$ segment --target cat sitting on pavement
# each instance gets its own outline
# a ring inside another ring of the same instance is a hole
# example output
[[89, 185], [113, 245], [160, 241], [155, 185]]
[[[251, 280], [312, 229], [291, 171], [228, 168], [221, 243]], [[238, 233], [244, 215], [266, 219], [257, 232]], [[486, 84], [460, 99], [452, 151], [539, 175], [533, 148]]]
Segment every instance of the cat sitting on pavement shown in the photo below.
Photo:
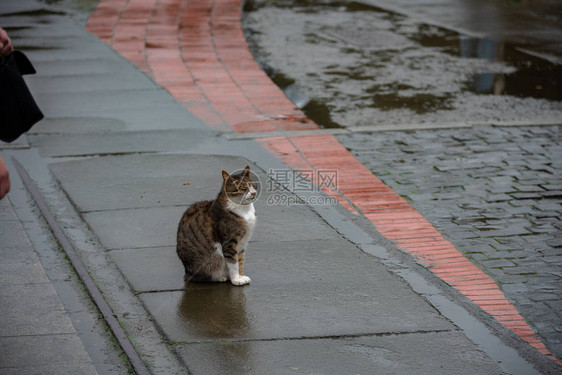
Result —
[[232, 175], [222, 170], [223, 183], [221, 190], [215, 200], [197, 202], [190, 206], [183, 215], [179, 223], [177, 235], [177, 253], [184, 266], [186, 281], [201, 282], [224, 282], [228, 280], [234, 285], [245, 285], [250, 283], [250, 278], [244, 275], [243, 269], [245, 252], [256, 223], [256, 216], [253, 203], [257, 198], [257, 183], [252, 179], [249, 165], [239, 173]]

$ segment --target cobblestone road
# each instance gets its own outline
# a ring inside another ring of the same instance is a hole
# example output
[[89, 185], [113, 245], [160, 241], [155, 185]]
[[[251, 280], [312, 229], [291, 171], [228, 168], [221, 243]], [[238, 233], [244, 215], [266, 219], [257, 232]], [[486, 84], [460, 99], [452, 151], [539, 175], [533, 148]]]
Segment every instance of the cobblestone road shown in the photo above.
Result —
[[472, 129], [358, 134], [338, 136], [339, 140], [380, 179], [405, 198], [466, 256], [495, 280], [525, 318], [537, 331], [552, 352], [560, 358], [562, 354], [562, 134], [560, 126], [514, 128], [476, 127]]

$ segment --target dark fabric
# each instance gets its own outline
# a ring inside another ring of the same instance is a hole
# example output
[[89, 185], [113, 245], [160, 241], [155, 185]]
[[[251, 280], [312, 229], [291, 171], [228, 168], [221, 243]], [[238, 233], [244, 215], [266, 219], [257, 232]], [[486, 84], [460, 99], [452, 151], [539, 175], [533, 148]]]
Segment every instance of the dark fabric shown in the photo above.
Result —
[[43, 118], [43, 114], [37, 105], [26, 84], [22, 77], [23, 74], [34, 74], [35, 70], [32, 64], [21, 51], [15, 51], [7, 57], [0, 58], [0, 140], [7, 142], [13, 142], [22, 134], [29, 130], [32, 126]]

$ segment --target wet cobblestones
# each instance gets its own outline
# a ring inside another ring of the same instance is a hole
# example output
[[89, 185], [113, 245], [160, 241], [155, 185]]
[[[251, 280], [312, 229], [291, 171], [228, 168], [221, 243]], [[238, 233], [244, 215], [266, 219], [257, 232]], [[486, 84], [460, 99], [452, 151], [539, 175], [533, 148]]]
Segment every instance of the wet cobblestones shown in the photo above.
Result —
[[433, 131], [395, 132], [341, 135], [339, 139], [353, 154], [377, 176], [407, 200], [465, 255], [496, 281], [509, 299], [544, 340], [547, 346], [558, 358], [562, 357], [562, 133], [559, 126], [543, 127], [481, 127]]

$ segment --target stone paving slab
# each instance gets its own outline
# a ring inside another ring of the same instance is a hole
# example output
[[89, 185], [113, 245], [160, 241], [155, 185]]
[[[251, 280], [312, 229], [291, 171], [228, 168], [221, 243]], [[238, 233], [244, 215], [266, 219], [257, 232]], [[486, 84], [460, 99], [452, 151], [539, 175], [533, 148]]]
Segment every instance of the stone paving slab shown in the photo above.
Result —
[[177, 255], [175, 246], [169, 246], [167, 247], [115, 250], [109, 252], [110, 256], [136, 293], [150, 291], [173, 290], [181, 290], [185, 287], [183, 279], [184, 269]]
[[0, 370], [1, 374], [84, 374], [98, 374], [91, 363], [89, 357], [83, 349], [83, 345], [78, 336], [74, 335], [63, 335], [65, 334], [54, 335], [31, 336], [7, 337], [0, 337], [0, 351], [2, 354], [2, 362]]
[[[123, 64], [122, 61], [104, 56], [99, 56], [95, 59], [83, 59], [69, 60], [71, 59], [57, 61], [41, 60], [32, 62], [36, 69], [41, 75], [41, 77], [57, 77], [63, 78], [70, 77], [75, 77], [83, 75], [90, 76], [99, 76], [100, 78], [108, 74], [113, 74], [127, 79], [127, 81], [123, 80], [124, 83], [131, 79], [141, 82], [150, 80], [143, 73], [137, 70], [131, 70], [129, 64]], [[40, 79], [40, 77], [34, 77], [33, 82]], [[23, 32], [19, 32], [16, 35], [24, 36]], [[110, 86], [114, 86], [113, 82]], [[122, 78], [118, 81], [121, 82]]]
[[[137, 107], [130, 110], [118, 107], [114, 108], [98, 109], [89, 109], [87, 100], [81, 103], [83, 111], [72, 108], [63, 109], [62, 107], [55, 112], [49, 113], [48, 117], [34, 126], [28, 134], [61, 132], [68, 133], [90, 133], [125, 130], [148, 131], [157, 129], [162, 130], [192, 128], [197, 127], [198, 122], [176, 103], [153, 104], [149, 107]], [[162, 113], [167, 113], [164, 121], [162, 117]], [[201, 125], [197, 128], [208, 130]]]
[[[360, 255], [355, 254], [352, 244], [337, 238], [329, 239], [285, 241], [251, 241], [249, 246], [245, 264], [246, 273], [254, 280], [258, 280], [262, 285], [293, 287], [302, 283], [313, 282], [327, 282], [331, 279], [339, 279], [340, 274], [362, 272], [353, 266], [353, 261], [364, 258]], [[182, 290], [185, 286], [183, 282], [183, 268], [177, 257], [175, 245], [165, 247], [116, 250], [110, 251], [110, 255], [128, 280], [135, 292], [145, 292], [163, 290]], [[196, 284], [207, 288], [207, 284]], [[364, 271], [368, 274], [378, 272]], [[193, 284], [189, 288], [196, 288]]]
[[[48, 279], [42, 266], [36, 254], [32, 252], [25, 252], [16, 246], [5, 246], [3, 241], [9, 242], [5, 235], [2, 239], [3, 244], [0, 248], [0, 257], [2, 261], [0, 264], [0, 273], [2, 276], [0, 279], [0, 287], [12, 284], [39, 283], [47, 283]], [[18, 233], [19, 228], [14, 225], [6, 225], [2, 223], [6, 230], [13, 233]]]
[[[342, 338], [307, 340], [285, 340], [246, 342], [228, 342], [184, 345], [175, 349], [189, 365], [190, 372], [194, 374], [223, 374], [227, 373], [266, 374], [393, 374], [410, 375], [427, 374], [490, 375], [503, 373], [498, 367], [473, 348], [470, 342], [456, 332], [394, 335], [353, 338]], [[450, 349], [446, 352], [440, 351], [445, 345]], [[408, 348], [408, 355], [404, 357], [404, 348]]]
[[7, 197], [0, 202], [0, 288], [0, 374], [97, 374], [95, 369], [78, 336], [68, 313], [61, 302], [26, 234]]
[[[186, 206], [198, 200], [213, 199], [219, 191], [222, 182], [221, 169], [231, 172], [245, 167], [249, 162], [243, 158], [228, 156], [186, 155], [131, 155], [116, 157], [108, 157], [51, 164], [50, 168], [81, 212], [164, 206]], [[208, 163], [212, 160], [210, 174], [201, 167], [201, 163]], [[89, 174], [84, 174], [83, 170], [88, 170]], [[187, 138], [184, 142], [191, 142]]]
[[63, 117], [61, 118], [48, 118], [44, 119], [35, 125], [27, 134], [30, 135], [60, 133], [75, 134], [104, 133], [122, 131], [126, 129], [127, 123], [122, 120], [114, 118], [92, 117]]
[[77, 363], [75, 364], [66, 362], [64, 363], [51, 365], [37, 366], [29, 366], [1, 369], [0, 372], [3, 375], [73, 375], [78, 374], [91, 375], [98, 374], [93, 367], [87, 364]]
[[4, 2], [0, 9], [0, 13], [4, 16], [16, 12], [20, 13], [25, 12], [33, 11], [38, 9], [42, 9], [40, 5], [34, 2], [28, 1], [20, 1], [16, 2]]
[[[187, 205], [180, 207], [157, 207], [95, 212], [85, 213], [84, 218], [99, 238], [106, 250], [149, 247], [175, 246], [176, 240], [177, 225], [183, 213], [187, 209]], [[311, 221], [318, 218], [316, 214], [303, 209], [286, 210], [282, 216], [278, 216], [267, 213], [261, 214], [258, 206], [257, 211], [260, 216], [260, 229], [256, 231], [253, 237], [253, 241], [292, 241], [310, 239], [338, 238], [337, 234], [330, 230], [326, 224]], [[214, 199], [214, 193], [207, 198]], [[114, 225], [119, 222], [119, 226]], [[278, 230], [283, 227], [283, 231]]]
[[152, 207], [126, 210], [104, 211], [87, 213], [83, 215], [84, 219], [92, 229], [102, 245], [106, 250], [119, 249], [151, 247], [174, 246], [176, 242], [176, 237], [177, 225], [185, 209], [182, 207], [168, 207], [156, 208]]
[[151, 103], [151, 111], [161, 111], [160, 106], [173, 105], [178, 106], [167, 96], [160, 95], [162, 90], [154, 89], [147, 89], [145, 90], [117, 90], [111, 91], [102, 95], [98, 92], [86, 92], [60, 93], [55, 96], [48, 93], [39, 93], [34, 96], [40, 108], [45, 108], [45, 113], [46, 117], [78, 116], [90, 115], [105, 116], [109, 113], [116, 112], [131, 111], [137, 109], [146, 109], [145, 103]]
[[192, 130], [183, 130], [179, 130], [135, 132], [120, 132], [92, 134], [38, 135], [29, 135], [28, 140], [35, 147], [39, 148], [42, 156], [49, 157], [120, 154], [143, 152], [164, 152], [172, 149], [181, 150], [208, 142], [208, 131]]
[[[269, 241], [250, 243], [245, 266], [246, 274], [252, 278], [251, 288], [233, 288], [228, 284], [186, 284], [185, 289], [177, 292], [162, 292], [144, 293], [139, 296], [172, 342], [188, 342], [218, 339], [267, 339], [313, 337], [378, 333], [449, 330], [453, 327], [431, 307], [416, 297], [411, 290], [403, 288], [404, 284], [390, 275], [382, 265], [347, 241], [335, 238], [328, 240], [286, 241], [278, 242]], [[139, 260], [131, 249], [128, 254], [112, 253], [118, 255], [117, 263], [136, 291], [140, 290], [148, 284], [138, 277], [143, 271], [148, 280], [153, 274], [149, 269], [152, 256], [143, 255], [143, 259]], [[158, 277], [169, 279], [164, 286], [171, 286], [183, 277], [183, 270], [178, 266], [170, 267], [168, 274]], [[171, 249], [159, 253], [177, 260]], [[172, 261], [160, 259], [156, 264], [158, 268]], [[137, 265], [139, 269], [133, 271], [133, 265]]]
[[[406, 303], [392, 296], [388, 291], [384, 292], [368, 289], [376, 283], [371, 281], [343, 283], [342, 278], [325, 282], [308, 282], [277, 287], [252, 280], [252, 287], [238, 290], [225, 283], [204, 288], [200, 286], [186, 288], [186, 291], [160, 292], [141, 294], [140, 298], [168, 338], [174, 343], [232, 339], [255, 340], [312, 338], [319, 337], [349, 335], [366, 335], [378, 333], [421, 332], [452, 329], [450, 323], [417, 298], [399, 293], [400, 297], [410, 297], [410, 301]], [[383, 279], [376, 284], [391, 286], [393, 281]]]
[[[42, 283], [38, 284], [26, 284], [12, 285], [3, 288], [0, 292], [0, 310], [2, 318], [0, 325], [0, 336], [11, 336], [74, 333], [74, 328], [52, 285], [48, 283]], [[25, 310], [25, 314], [21, 313]]]
[[[33, 93], [38, 95], [44, 93], [76, 93], [102, 91], [106, 92], [122, 90], [142, 90], [154, 88], [152, 83], [148, 78], [139, 76], [140, 75], [117, 71], [112, 71], [99, 74], [61, 75], [56, 74], [52, 75], [47, 75], [43, 73], [39, 76], [32, 76], [26, 80], [30, 89]], [[117, 87], [114, 82], [120, 82]]]
[[[89, 59], [96, 60], [99, 56], [105, 52], [103, 45], [96, 44], [92, 44], [90, 36], [84, 35], [73, 38], [61, 38], [54, 36], [51, 40], [58, 40], [55, 45], [36, 48], [26, 49], [24, 45], [22, 50], [33, 63], [38, 62], [53, 62], [69, 60], [84, 60]], [[37, 25], [37, 20], [33, 17], [17, 16], [11, 17], [2, 17], [4, 27], [24, 27], [30, 25]], [[69, 34], [74, 32], [74, 27], [72, 25], [67, 27], [67, 31]], [[47, 25], [54, 21], [46, 17], [44, 24]], [[56, 25], [60, 30], [64, 30], [64, 26]]]
[[[85, 213], [84, 218], [99, 237], [102, 244], [107, 249], [121, 249], [145, 247], [175, 246], [177, 223], [188, 206], [198, 200], [214, 199], [221, 185], [220, 172], [223, 168], [232, 171], [253, 163], [241, 158], [217, 156], [175, 155], [134, 155], [132, 156], [99, 158], [53, 164], [51, 169], [77, 207]], [[327, 225], [313, 222], [317, 215], [305, 207], [295, 206], [288, 209], [282, 206], [267, 206], [267, 192], [263, 192], [256, 206], [261, 228], [253, 236], [254, 241], [272, 241], [335, 238], [335, 234], [329, 230]], [[254, 168], [262, 181], [266, 181], [266, 174]], [[89, 170], [88, 176], [81, 177], [84, 170]], [[184, 186], [182, 181], [193, 181]]]

